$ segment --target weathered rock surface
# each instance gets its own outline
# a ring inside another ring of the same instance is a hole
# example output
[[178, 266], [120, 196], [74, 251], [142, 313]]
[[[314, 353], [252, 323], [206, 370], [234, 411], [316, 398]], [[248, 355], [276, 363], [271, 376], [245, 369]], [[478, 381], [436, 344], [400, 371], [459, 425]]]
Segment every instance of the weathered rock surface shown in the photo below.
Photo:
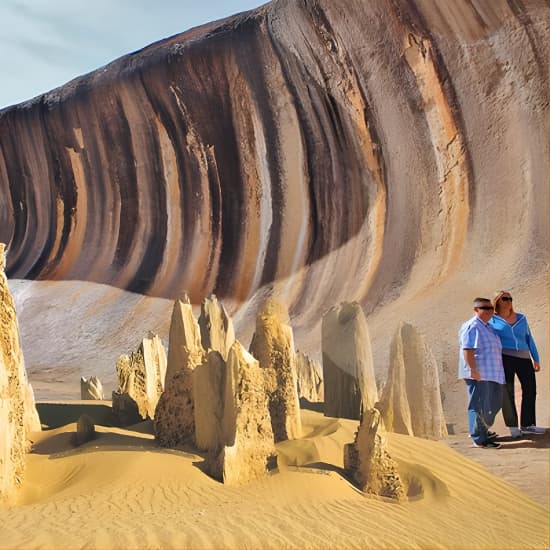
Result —
[[406, 498], [405, 488], [397, 470], [397, 465], [387, 451], [379, 411], [375, 409], [365, 410], [353, 444], [344, 445], [344, 467], [357, 483], [362, 491], [366, 493], [401, 500]]
[[211, 475], [229, 485], [237, 485], [265, 475], [268, 471], [276, 466], [276, 453], [268, 406], [268, 400], [265, 384], [265, 371], [259, 365], [258, 361], [247, 352], [237, 340], [230, 350], [228, 356], [224, 395], [224, 402], [221, 437], [221, 448], [213, 454], [208, 466]]
[[442, 405], [437, 361], [421, 334], [410, 324], [402, 322], [391, 343], [390, 368], [380, 402], [377, 406], [381, 413], [387, 430], [432, 439], [442, 439], [448, 436]]
[[166, 386], [174, 374], [188, 369], [192, 369], [203, 361], [204, 357], [204, 350], [201, 341], [201, 337], [200, 328], [194, 316], [193, 309], [187, 294], [183, 294], [181, 297], [175, 300], [172, 312], [169, 334], [168, 356], [167, 363]]
[[202, 345], [205, 350], [215, 350], [220, 352], [225, 361], [227, 359], [228, 353], [235, 340], [235, 334], [232, 320], [228, 315], [222, 303], [220, 303], [215, 295], [211, 295], [204, 299], [201, 306], [201, 312], [198, 321], [200, 329], [201, 339]]
[[361, 306], [357, 303], [344, 303], [332, 308], [324, 315], [322, 325], [322, 361], [324, 388], [325, 415], [329, 416], [356, 419], [360, 419], [362, 410], [371, 409], [378, 400], [378, 394], [374, 372], [371, 347], [367, 323]]
[[163, 392], [166, 373], [166, 356], [162, 342], [157, 335], [150, 333], [148, 337], [144, 338], [137, 351], [127, 355], [120, 356], [116, 365], [119, 388], [119, 392], [113, 392], [113, 412], [118, 419], [123, 420], [118, 416], [118, 411], [133, 409], [127, 402], [132, 400], [136, 403], [138, 412], [141, 419], [154, 418], [158, 401]]
[[194, 412], [195, 444], [200, 450], [217, 451], [224, 440], [222, 430], [227, 366], [222, 354], [218, 351], [210, 350], [204, 363], [196, 367], [193, 373], [193, 392]]
[[305, 399], [310, 402], [322, 402], [324, 399], [324, 389], [322, 377], [322, 367], [319, 362], [311, 358], [303, 352], [296, 350], [296, 357], [297, 384], [298, 392], [298, 396]]
[[81, 377], [80, 383], [81, 391], [81, 400], [103, 400], [104, 396], [103, 387], [99, 378], [95, 376], [88, 377], [90, 378]]
[[195, 432], [193, 382], [193, 370], [205, 360], [205, 353], [201, 343], [200, 330], [187, 295], [185, 295], [174, 303], [171, 321], [168, 357], [168, 372], [164, 391], [160, 398], [156, 409], [154, 423], [155, 435], [159, 443], [164, 446], [173, 447], [186, 443], [193, 442]]
[[267, 393], [269, 397], [269, 409], [274, 437], [276, 442], [299, 438], [302, 432], [299, 400], [297, 386], [296, 360], [293, 333], [289, 318], [288, 311], [282, 303], [274, 299], [269, 299], [264, 304], [258, 314], [256, 324], [256, 329], [250, 347], [250, 351], [257, 360], [264, 372]]
[[[484, 3], [482, 16], [470, 0], [460, 0], [441, 7], [424, 1], [307, 0], [301, 3], [280, 0], [251, 12], [191, 30], [154, 44], [38, 98], [0, 112], [0, 192], [6, 198], [0, 209], [0, 238], [11, 245], [8, 272], [11, 277], [91, 280], [173, 298], [187, 288], [194, 304], [213, 291], [222, 298], [246, 299], [263, 283], [287, 277], [350, 242], [324, 269], [302, 278], [297, 294], [322, 293], [333, 303], [346, 298], [346, 281], [363, 274], [355, 299], [378, 300], [384, 292], [407, 279], [420, 255], [430, 251], [434, 274], [425, 281], [426, 288], [458, 267], [462, 252], [473, 252], [465, 238], [481, 224], [489, 226], [500, 209], [478, 210], [485, 197], [506, 197], [520, 212], [544, 208], [533, 199], [546, 184], [536, 168], [548, 166], [547, 133], [549, 8], [537, 0]], [[525, 162], [535, 163], [525, 184], [534, 192], [526, 193], [515, 182], [522, 181]], [[475, 244], [477, 258], [496, 248], [492, 241], [486, 245]], [[337, 280], [330, 287], [320, 284], [326, 270]], [[544, 245], [548, 237], [533, 230], [536, 248]], [[510, 107], [523, 104], [521, 124]], [[490, 164], [493, 178], [484, 174]], [[513, 234], [511, 227], [499, 240]]]
[[34, 403], [32, 389], [28, 383], [20, 342], [16, 313], [12, 298], [4, 271], [5, 263], [5, 245], [0, 243], [0, 500], [8, 500], [23, 481], [25, 464], [25, 454], [29, 446], [27, 437], [30, 430], [40, 430], [40, 424]]

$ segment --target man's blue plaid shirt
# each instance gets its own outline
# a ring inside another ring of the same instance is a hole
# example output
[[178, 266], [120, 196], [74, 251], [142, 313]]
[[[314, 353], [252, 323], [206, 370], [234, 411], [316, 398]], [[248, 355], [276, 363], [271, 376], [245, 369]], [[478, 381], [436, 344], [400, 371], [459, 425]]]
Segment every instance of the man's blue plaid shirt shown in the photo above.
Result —
[[460, 344], [459, 361], [459, 369], [458, 378], [463, 379], [471, 379], [471, 372], [463, 356], [463, 349], [473, 349], [477, 368], [481, 376], [481, 380], [492, 381], [501, 384], [505, 384], [505, 378], [502, 360], [502, 348], [501, 341], [499, 337], [490, 325], [486, 324], [476, 316], [463, 324], [459, 333]]

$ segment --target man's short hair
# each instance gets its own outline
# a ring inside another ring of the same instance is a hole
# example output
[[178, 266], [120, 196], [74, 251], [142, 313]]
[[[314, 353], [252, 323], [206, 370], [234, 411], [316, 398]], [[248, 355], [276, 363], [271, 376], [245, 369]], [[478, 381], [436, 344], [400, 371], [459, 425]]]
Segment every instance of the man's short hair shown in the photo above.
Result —
[[479, 307], [483, 305], [488, 302], [491, 303], [491, 300], [487, 298], [481, 297], [476, 297], [473, 301], [474, 308], [475, 307]]

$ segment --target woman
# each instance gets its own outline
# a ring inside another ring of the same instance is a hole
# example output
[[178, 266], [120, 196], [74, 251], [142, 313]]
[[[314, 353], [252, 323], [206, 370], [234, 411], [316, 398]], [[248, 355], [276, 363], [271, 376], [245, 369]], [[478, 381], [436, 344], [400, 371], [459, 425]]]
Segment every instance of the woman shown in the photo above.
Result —
[[[536, 426], [535, 412], [536, 386], [535, 371], [540, 371], [539, 355], [528, 325], [525, 315], [514, 311], [512, 297], [508, 291], [498, 291], [495, 296], [493, 302], [495, 313], [489, 323], [499, 336], [501, 340], [503, 348], [502, 352], [506, 383], [503, 394], [502, 411], [506, 426], [510, 429], [511, 437], [516, 438], [524, 434], [544, 434], [546, 429]], [[518, 428], [518, 416], [515, 403], [514, 387], [516, 374], [520, 382], [522, 391], [520, 423]]]

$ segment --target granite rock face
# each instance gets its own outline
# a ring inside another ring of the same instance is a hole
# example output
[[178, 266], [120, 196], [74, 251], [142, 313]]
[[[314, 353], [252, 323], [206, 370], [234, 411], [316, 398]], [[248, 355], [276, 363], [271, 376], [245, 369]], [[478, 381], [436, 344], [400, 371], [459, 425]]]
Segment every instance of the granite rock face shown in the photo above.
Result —
[[297, 384], [296, 357], [293, 333], [289, 318], [288, 311], [282, 303], [274, 299], [269, 299], [263, 305], [257, 316], [256, 329], [250, 347], [250, 352], [259, 362], [260, 366], [264, 371], [266, 387], [269, 397], [269, 408], [273, 432], [276, 442], [300, 437], [302, 429]]
[[390, 360], [390, 369], [380, 402], [377, 406], [381, 413], [387, 430], [430, 439], [442, 439], [448, 436], [442, 405], [437, 361], [421, 334], [410, 324], [402, 322], [392, 341]]
[[344, 303], [332, 308], [324, 315], [322, 325], [322, 361], [324, 389], [325, 415], [329, 416], [356, 419], [360, 419], [362, 411], [372, 408], [378, 399], [378, 394], [374, 372], [370, 340], [366, 318], [359, 303]]
[[80, 383], [81, 389], [81, 400], [103, 400], [104, 396], [103, 387], [99, 378], [95, 376], [92, 376], [87, 379], [85, 377], [81, 377]]
[[[351, 299], [375, 305], [406, 281], [418, 264], [429, 257], [431, 274], [423, 282], [425, 290], [446, 278], [466, 261], [484, 258], [518, 230], [510, 227], [483, 243], [468, 238], [496, 222], [506, 204], [513, 204], [518, 220], [529, 211], [530, 254], [548, 249], [547, 224], [543, 207], [549, 155], [546, 143], [549, 90], [547, 45], [550, 40], [550, 7], [539, 0], [482, 2], [482, 6], [467, 0], [439, 4], [422, 0], [277, 0], [253, 11], [196, 28], [146, 47], [31, 101], [0, 111], [0, 197], [0, 239], [10, 244], [7, 274], [15, 278], [90, 280], [174, 300], [186, 288], [194, 305], [214, 291], [221, 299], [244, 301], [265, 284], [292, 276], [289, 306], [309, 302], [319, 316], [328, 305]], [[358, 281], [350, 297], [349, 281]], [[492, 200], [492, 209], [479, 207]], [[329, 254], [326, 263], [314, 265]]]
[[28, 383], [20, 342], [16, 313], [12, 298], [4, 271], [5, 263], [5, 245], [0, 243], [0, 428], [0, 501], [9, 500], [24, 479], [25, 455], [29, 447], [28, 435], [31, 430], [41, 430], [40, 424], [34, 402], [32, 389]]

